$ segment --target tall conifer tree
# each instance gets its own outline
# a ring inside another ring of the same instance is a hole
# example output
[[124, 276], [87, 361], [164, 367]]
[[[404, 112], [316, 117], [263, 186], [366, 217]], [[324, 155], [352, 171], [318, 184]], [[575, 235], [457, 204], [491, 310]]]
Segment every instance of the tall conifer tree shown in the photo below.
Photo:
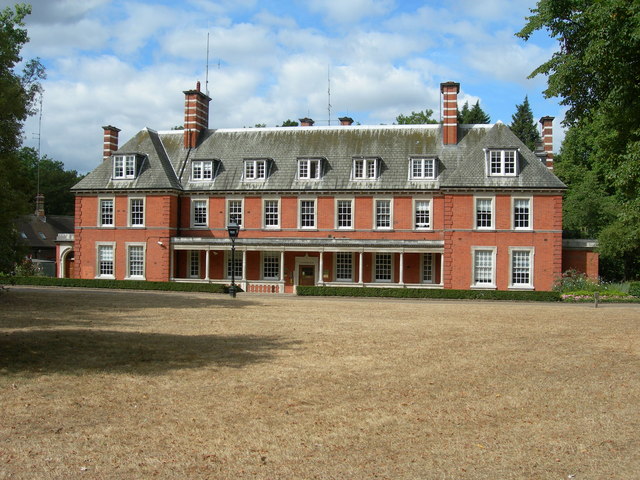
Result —
[[512, 122], [510, 127], [514, 134], [531, 150], [535, 150], [536, 143], [540, 141], [540, 135], [536, 126], [527, 96], [525, 98], [522, 104], [516, 105], [516, 111], [514, 115], [512, 115]]

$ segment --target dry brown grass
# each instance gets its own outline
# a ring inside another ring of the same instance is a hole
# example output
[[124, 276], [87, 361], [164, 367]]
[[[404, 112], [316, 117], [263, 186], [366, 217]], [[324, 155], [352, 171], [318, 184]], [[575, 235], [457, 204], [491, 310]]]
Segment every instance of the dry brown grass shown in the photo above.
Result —
[[573, 305], [392, 300], [324, 299], [241, 295], [235, 300], [219, 295], [14, 288], [0, 298], [0, 478], [76, 478], [99, 479], [133, 478], [292, 479], [568, 479], [638, 479], [640, 468], [640, 305]]

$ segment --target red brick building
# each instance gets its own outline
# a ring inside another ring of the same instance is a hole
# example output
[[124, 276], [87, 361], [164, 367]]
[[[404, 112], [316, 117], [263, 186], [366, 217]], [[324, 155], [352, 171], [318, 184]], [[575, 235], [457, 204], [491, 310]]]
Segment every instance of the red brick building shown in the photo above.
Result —
[[[76, 185], [75, 270], [76, 277], [229, 283], [232, 272], [245, 291], [293, 292], [296, 285], [341, 285], [468, 289], [549, 290], [563, 268], [562, 231], [562, 193], [566, 187], [552, 172], [551, 117], [542, 118], [545, 151], [533, 153], [504, 125], [459, 125], [456, 118], [458, 83], [442, 83], [443, 124], [356, 126], [346, 117], [339, 126], [319, 127], [307, 118], [301, 127], [208, 129], [209, 98], [197, 88], [185, 92], [185, 130], [159, 132], [145, 128], [119, 148], [117, 127], [106, 126], [103, 162]], [[233, 265], [230, 256], [231, 245], [226, 228], [234, 218], [241, 226]]]

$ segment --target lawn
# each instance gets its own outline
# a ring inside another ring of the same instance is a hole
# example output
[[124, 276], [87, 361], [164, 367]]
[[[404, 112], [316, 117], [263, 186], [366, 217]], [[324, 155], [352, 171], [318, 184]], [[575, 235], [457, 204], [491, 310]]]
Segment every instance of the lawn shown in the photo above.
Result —
[[640, 465], [640, 305], [600, 305], [427, 300], [396, 300], [239, 295], [235, 300], [218, 294], [79, 290], [17, 287], [0, 296], [0, 478], [39, 479], [121, 479], [125, 478], [226, 479], [637, 479]]

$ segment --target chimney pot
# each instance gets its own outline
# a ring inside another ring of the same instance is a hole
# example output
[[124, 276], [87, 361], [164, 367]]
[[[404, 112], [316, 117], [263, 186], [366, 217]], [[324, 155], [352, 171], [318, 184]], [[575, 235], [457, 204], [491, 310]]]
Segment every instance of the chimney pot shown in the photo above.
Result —
[[554, 156], [553, 151], [553, 121], [555, 117], [549, 116], [545, 116], [540, 119], [539, 122], [541, 124], [542, 138], [543, 147], [545, 155], [545, 164], [549, 169], [553, 169]]
[[314, 122], [315, 123], [313, 119], [306, 117], [305, 118], [301, 118], [299, 119], [301, 127], [302, 126], [313, 126]]
[[39, 218], [44, 219], [45, 217], [45, 211], [44, 204], [45, 198], [43, 194], [37, 194], [36, 197], [36, 204], [35, 215]]
[[351, 117], [346, 117], [346, 116], [344, 117], [340, 117], [339, 120], [341, 125], [348, 126], [352, 125], [354, 121]]
[[192, 148], [196, 147], [200, 133], [208, 128], [209, 110], [209, 103], [212, 99], [200, 91], [200, 83], [198, 80], [195, 90], [188, 90], [183, 92], [185, 96], [185, 115], [183, 135], [185, 148]]

